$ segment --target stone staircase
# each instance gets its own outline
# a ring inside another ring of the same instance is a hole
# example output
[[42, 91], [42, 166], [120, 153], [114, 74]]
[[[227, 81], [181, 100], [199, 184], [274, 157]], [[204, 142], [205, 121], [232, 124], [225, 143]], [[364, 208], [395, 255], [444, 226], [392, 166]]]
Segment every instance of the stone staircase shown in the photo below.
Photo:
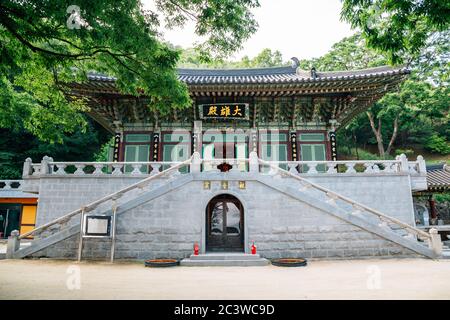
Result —
[[450, 241], [445, 241], [443, 242], [442, 253], [442, 258], [445, 259], [450, 259], [450, 249], [449, 244], [450, 246]]
[[268, 260], [264, 258], [261, 258], [259, 254], [233, 253], [205, 253], [207, 254], [192, 255], [188, 258], [181, 260], [180, 265], [185, 266], [247, 266], [265, 266], [269, 264]]
[[[144, 179], [134, 184], [87, 205], [66, 215], [56, 219], [16, 238], [17, 242], [15, 252], [6, 252], [6, 258], [10, 258], [17, 259], [24, 258], [75, 235], [79, 233], [81, 228], [78, 215], [83, 211], [100, 215], [107, 215], [112, 213], [111, 206], [116, 206], [116, 214], [120, 215], [136, 207], [170, 192], [192, 181], [193, 177], [189, 174], [179, 174], [178, 169], [190, 162], [186, 162], [181, 164], [167, 169], [155, 175]], [[19, 240], [30, 235], [36, 236], [35, 240], [25, 246]], [[151, 183], [159, 177], [168, 177], [167, 181]], [[75, 218], [79, 220], [71, 221]]]
[[[253, 179], [271, 188], [367, 231], [419, 254], [431, 258], [436, 258], [440, 256], [440, 252], [436, 247], [437, 240], [432, 235], [343, 196], [314, 183], [300, 176], [280, 168], [276, 165], [260, 160], [255, 165], [270, 166], [274, 174], [263, 174], [254, 169]], [[111, 214], [112, 208], [116, 208], [116, 213], [121, 214], [183, 186], [202, 175], [200, 172], [181, 174], [178, 169], [191, 163], [191, 159], [156, 174], [118, 191], [99, 199], [16, 238], [17, 243], [12, 243], [10, 247], [15, 248], [7, 254], [7, 258], [24, 258], [66, 239], [80, 233], [80, 213]], [[267, 265], [268, 261], [257, 255], [252, 255], [241, 253], [207, 253], [182, 260], [181, 264], [188, 266], [225, 266], [229, 265], [246, 266]], [[20, 240], [30, 235], [36, 236], [28, 247], [20, 246]], [[293, 178], [297, 183], [284, 183], [283, 178]], [[449, 252], [445, 249], [445, 257], [450, 256]]]
[[[432, 259], [443, 257], [437, 248], [441, 243], [437, 233], [433, 236], [428, 233], [382, 213], [314, 183], [309, 180], [288, 171], [280, 168], [276, 165], [259, 159], [260, 165], [269, 166], [271, 170], [271, 174], [267, 175], [259, 175], [257, 181], [271, 188], [314, 207], [369, 232], [373, 233], [387, 240], [395, 243], [416, 253]], [[297, 180], [297, 185], [283, 183], [283, 178], [292, 178]], [[446, 251], [445, 255], [450, 257], [450, 252]], [[434, 243], [435, 240], [438, 244]]]

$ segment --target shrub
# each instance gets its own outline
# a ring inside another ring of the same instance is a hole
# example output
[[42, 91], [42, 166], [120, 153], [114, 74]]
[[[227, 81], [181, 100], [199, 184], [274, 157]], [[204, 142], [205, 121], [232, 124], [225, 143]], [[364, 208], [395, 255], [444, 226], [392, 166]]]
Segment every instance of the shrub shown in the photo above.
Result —
[[446, 202], [450, 202], [450, 192], [445, 192], [443, 193], [434, 195], [434, 200], [435, 198], [436, 202], [441, 203]]
[[441, 137], [435, 134], [428, 139], [428, 140], [425, 145], [425, 148], [433, 152], [435, 152], [444, 155], [450, 154], [450, 145], [446, 140], [444, 137]]
[[410, 149], [396, 149], [395, 152], [396, 156], [397, 155], [405, 154], [408, 157], [414, 154], [414, 150]]

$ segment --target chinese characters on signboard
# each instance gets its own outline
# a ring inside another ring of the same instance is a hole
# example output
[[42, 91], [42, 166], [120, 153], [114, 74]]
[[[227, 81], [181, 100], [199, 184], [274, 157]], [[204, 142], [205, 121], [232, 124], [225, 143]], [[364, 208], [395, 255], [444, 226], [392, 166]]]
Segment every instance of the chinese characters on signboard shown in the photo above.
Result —
[[248, 104], [244, 103], [231, 103], [229, 104], [207, 104], [199, 105], [200, 119], [237, 119], [248, 120]]

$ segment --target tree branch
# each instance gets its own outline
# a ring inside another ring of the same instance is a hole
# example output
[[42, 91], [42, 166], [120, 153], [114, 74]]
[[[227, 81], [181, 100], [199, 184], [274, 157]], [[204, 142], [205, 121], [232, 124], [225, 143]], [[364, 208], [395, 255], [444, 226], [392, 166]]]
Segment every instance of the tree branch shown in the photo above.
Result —
[[172, 5], [176, 7], [181, 11], [188, 15], [190, 17], [195, 21], [199, 20], [198, 19], [198, 17], [194, 14], [181, 6], [177, 3], [171, 0], [168, 0]]
[[382, 136], [381, 133], [381, 119], [378, 119], [378, 128], [375, 127], [374, 118], [371, 112], [366, 112], [366, 113], [369, 119], [370, 125], [373, 132], [377, 141], [378, 149], [380, 157], [384, 158], [385, 153], [384, 149]]
[[394, 123], [394, 128], [393, 133], [390, 140], [388, 147], [386, 151], [387, 154], [389, 155], [393, 146], [393, 145], [398, 133], [398, 121], [399, 117], [398, 114], [395, 118]]

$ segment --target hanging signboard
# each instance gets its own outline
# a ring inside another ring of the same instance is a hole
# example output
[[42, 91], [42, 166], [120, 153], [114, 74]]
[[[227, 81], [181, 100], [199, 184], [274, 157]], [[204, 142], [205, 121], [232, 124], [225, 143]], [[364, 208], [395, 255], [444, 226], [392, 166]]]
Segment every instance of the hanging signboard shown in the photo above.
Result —
[[249, 103], [219, 103], [217, 104], [205, 104], [199, 105], [199, 111], [200, 119], [222, 119], [220, 120], [232, 119], [249, 120]]

